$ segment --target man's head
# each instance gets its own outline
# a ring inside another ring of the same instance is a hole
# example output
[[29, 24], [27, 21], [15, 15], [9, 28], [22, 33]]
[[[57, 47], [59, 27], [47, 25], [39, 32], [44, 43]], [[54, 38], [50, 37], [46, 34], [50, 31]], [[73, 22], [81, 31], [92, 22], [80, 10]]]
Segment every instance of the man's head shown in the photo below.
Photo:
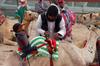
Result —
[[48, 8], [47, 13], [46, 15], [48, 20], [51, 21], [55, 21], [58, 15], [58, 10], [57, 6], [53, 5], [52, 5]]
[[62, 9], [64, 6], [64, 0], [57, 0], [57, 2], [60, 8]]
[[27, 0], [20, 0], [19, 3], [22, 7], [28, 6], [27, 5]]
[[18, 32], [20, 28], [21, 23], [20, 25], [20, 23], [17, 23], [13, 25], [13, 30], [14, 32]]

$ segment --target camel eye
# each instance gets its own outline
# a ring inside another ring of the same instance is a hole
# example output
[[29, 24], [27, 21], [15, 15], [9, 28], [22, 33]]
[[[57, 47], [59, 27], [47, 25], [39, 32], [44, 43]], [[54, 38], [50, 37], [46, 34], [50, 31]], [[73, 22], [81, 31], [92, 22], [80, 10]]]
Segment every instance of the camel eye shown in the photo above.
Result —
[[28, 15], [31, 16], [31, 14]]
[[86, 19], [86, 17], [82, 17], [84, 18], [85, 21]]

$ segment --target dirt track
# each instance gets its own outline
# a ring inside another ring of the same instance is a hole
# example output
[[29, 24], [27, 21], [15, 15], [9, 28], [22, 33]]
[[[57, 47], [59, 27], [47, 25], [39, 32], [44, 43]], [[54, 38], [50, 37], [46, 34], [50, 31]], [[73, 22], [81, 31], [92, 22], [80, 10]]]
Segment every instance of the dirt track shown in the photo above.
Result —
[[[16, 50], [17, 46], [9, 46], [1, 44], [0, 45], [0, 66], [3, 66], [3, 64], [8, 55], [10, 54], [12, 50]], [[8, 61], [9, 61], [9, 60], [8, 59]]]

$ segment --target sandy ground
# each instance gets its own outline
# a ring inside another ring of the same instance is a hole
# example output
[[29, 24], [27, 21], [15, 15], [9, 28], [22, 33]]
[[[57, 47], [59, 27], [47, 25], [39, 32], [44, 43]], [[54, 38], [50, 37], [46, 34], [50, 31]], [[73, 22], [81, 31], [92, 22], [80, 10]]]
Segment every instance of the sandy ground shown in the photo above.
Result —
[[[3, 66], [3, 64], [8, 55], [10, 54], [12, 50], [16, 50], [17, 49], [17, 45], [16, 47], [12, 46], [8, 46], [6, 45], [0, 44], [0, 66]], [[9, 60], [8, 59], [8, 61], [9, 61]]]
[[[17, 48], [17, 46], [10, 46], [2, 44], [0, 44], [0, 66], [3, 66], [3, 64], [8, 55], [13, 51], [11, 50], [16, 50]], [[13, 24], [12, 22], [19, 22], [18, 21], [13, 19], [9, 20], [8, 18], [8, 22], [11, 22], [10, 24], [12, 23]], [[8, 59], [8, 61], [9, 61], [9, 60]]]
[[[87, 34], [88, 32], [86, 27], [81, 25], [82, 24], [76, 24], [73, 28], [73, 32], [71, 33], [75, 36], [73, 36], [73, 40], [76, 45], [78, 44], [82, 44], [85, 39], [87, 38]], [[7, 57], [11, 52], [12, 54], [12, 50], [16, 50], [17, 48], [17, 46], [11, 46], [0, 44], [0, 66], [3, 66], [3, 63], [6, 63], [4, 62]], [[35, 22], [33, 23], [31, 23], [30, 31], [31, 30], [29, 33], [31, 35], [30, 38], [31, 39], [36, 35], [35, 32], [36, 31], [35, 28], [36, 30], [35, 26]], [[81, 33], [80, 34], [80, 32], [81, 32]], [[100, 34], [100, 33], [99, 32], [99, 34]], [[81, 38], [80, 39], [80, 37], [81, 37]], [[8, 61], [9, 61], [9, 60], [8, 59]]]

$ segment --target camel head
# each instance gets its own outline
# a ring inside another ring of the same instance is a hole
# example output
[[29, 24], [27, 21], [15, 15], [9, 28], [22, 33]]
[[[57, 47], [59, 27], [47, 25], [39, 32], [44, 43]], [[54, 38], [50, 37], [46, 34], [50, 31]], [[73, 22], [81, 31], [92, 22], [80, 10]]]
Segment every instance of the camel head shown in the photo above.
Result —
[[26, 11], [24, 15], [24, 20], [25, 20], [29, 22], [35, 20], [37, 17], [38, 16], [36, 12], [28, 11]]

